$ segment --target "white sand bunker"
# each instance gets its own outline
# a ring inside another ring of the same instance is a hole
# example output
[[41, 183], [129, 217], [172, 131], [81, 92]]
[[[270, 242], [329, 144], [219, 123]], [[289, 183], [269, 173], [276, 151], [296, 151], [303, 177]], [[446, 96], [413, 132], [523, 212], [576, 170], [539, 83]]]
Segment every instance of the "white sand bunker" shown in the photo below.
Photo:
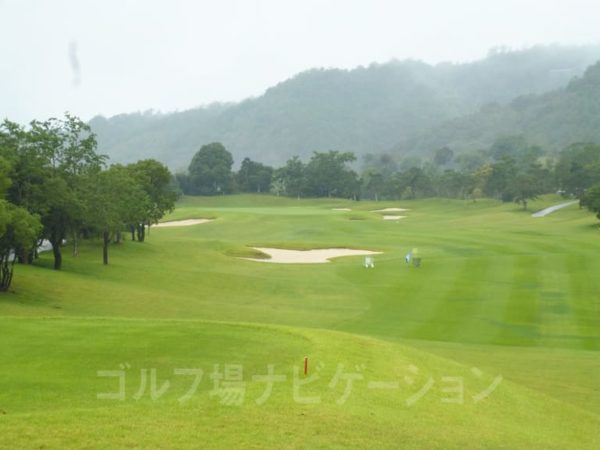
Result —
[[213, 221], [215, 219], [185, 219], [187, 220], [182, 220], [162, 222], [153, 226], [159, 228], [164, 227], [171, 227], [190, 226], [194, 225], [201, 224]]
[[395, 215], [384, 215], [383, 218], [385, 220], [397, 220], [405, 218], [407, 216]]
[[349, 208], [332, 208], [333, 211], [353, 211]]
[[271, 248], [255, 248], [255, 249], [270, 256], [270, 259], [243, 258], [248, 260], [261, 262], [291, 264], [309, 264], [328, 263], [330, 259], [339, 257], [350, 256], [359, 256], [380, 254], [383, 252], [375, 252], [367, 250], [359, 250], [338, 248], [305, 250], [291, 250]]
[[373, 210], [370, 212], [398, 212], [409, 211], [409, 209], [399, 208], [383, 208], [385, 209]]

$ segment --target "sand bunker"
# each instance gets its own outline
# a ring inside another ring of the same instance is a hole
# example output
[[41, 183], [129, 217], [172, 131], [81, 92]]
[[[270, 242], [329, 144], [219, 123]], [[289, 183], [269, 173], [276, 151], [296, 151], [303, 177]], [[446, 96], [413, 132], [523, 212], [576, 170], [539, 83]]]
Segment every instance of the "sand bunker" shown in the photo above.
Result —
[[371, 212], [398, 212], [409, 211], [408, 209], [400, 208], [386, 208], [384, 209], [374, 210]]
[[332, 208], [332, 210], [337, 211], [353, 211], [349, 208]]
[[405, 218], [407, 216], [395, 215], [384, 215], [383, 218], [385, 220], [397, 220]]
[[359, 250], [338, 248], [326, 249], [302, 250], [292, 250], [269, 248], [254, 248], [263, 253], [270, 255], [271, 259], [243, 258], [248, 260], [261, 262], [291, 264], [309, 264], [328, 263], [330, 259], [345, 256], [360, 256], [380, 254], [382, 253], [365, 250]]
[[206, 223], [211, 221], [214, 219], [188, 219], [184, 220], [181, 220], [164, 222], [154, 225], [154, 227], [173, 227], [188, 226]]

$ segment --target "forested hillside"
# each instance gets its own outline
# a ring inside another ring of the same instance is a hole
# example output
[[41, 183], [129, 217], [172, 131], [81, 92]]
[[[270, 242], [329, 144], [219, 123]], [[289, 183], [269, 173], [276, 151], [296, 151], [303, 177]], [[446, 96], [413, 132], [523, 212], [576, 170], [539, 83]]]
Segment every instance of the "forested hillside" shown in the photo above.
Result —
[[[205, 142], [220, 141], [230, 150], [237, 162], [247, 157], [271, 164], [281, 164], [294, 155], [305, 157], [318, 150], [354, 151], [358, 156], [395, 150], [400, 152], [429, 151], [444, 145], [474, 147], [491, 142], [497, 134], [515, 134], [515, 130], [527, 130], [522, 118], [538, 114], [529, 104], [539, 105], [546, 116], [561, 124], [546, 141], [566, 143], [583, 138], [581, 127], [573, 129], [560, 118], [563, 111], [554, 110], [556, 104], [577, 103], [577, 82], [572, 82], [564, 93], [533, 96], [562, 88], [600, 58], [600, 46], [572, 47], [550, 46], [517, 51], [494, 50], [483, 60], [469, 63], [429, 65], [418, 61], [396, 61], [348, 70], [330, 69], [315, 69], [304, 72], [269, 89], [262, 96], [234, 104], [219, 104], [187, 111], [165, 114], [151, 112], [119, 115], [111, 118], [96, 117], [89, 123], [98, 136], [99, 150], [117, 161], [128, 162], [144, 157], [158, 158], [175, 170], [186, 167], [192, 155]], [[587, 107], [571, 106], [578, 111], [577, 122]], [[571, 100], [554, 100], [557, 94]], [[546, 124], [534, 133], [545, 133]], [[527, 116], [518, 116], [522, 110], [528, 111]]]
[[537, 145], [549, 151], [558, 151], [573, 143], [580, 142], [600, 142], [600, 62], [587, 69], [583, 76], [573, 79], [566, 87], [540, 95], [526, 95], [517, 97], [507, 105], [491, 104], [485, 105], [476, 113], [448, 121], [441, 125], [424, 131], [414, 133], [394, 147], [394, 153], [409, 154], [417, 154], [446, 146], [459, 151], [483, 149], [500, 136], [521, 135], [531, 144]]

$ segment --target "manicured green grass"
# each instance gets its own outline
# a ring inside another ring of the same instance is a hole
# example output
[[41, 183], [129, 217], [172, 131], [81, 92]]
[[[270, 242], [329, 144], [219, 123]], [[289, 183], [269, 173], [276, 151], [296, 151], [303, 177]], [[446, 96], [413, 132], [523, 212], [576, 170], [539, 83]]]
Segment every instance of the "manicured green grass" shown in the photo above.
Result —
[[[493, 383], [493, 375], [476, 376], [466, 367], [402, 345], [328, 331], [192, 321], [96, 319], [20, 319], [0, 319], [6, 334], [1, 384], [12, 388], [0, 395], [4, 413], [1, 424], [5, 448], [126, 447], [237, 447], [242, 446], [309, 447], [450, 448], [533, 448], [593, 448], [593, 437], [586, 433], [598, 423], [595, 415], [507, 381], [480, 404], [471, 399]], [[246, 381], [243, 405], [224, 405], [211, 392], [213, 385], [210, 376], [214, 364], [239, 364], [250, 381], [253, 375], [266, 374], [267, 364], [274, 364], [276, 372], [287, 380], [276, 383], [264, 405], [255, 403], [264, 393], [265, 383]], [[124, 401], [97, 399], [96, 394], [118, 392], [118, 378], [97, 377], [97, 370], [119, 370], [119, 364], [128, 364], [124, 369], [126, 385]], [[300, 371], [302, 356], [309, 353], [318, 379], [300, 388], [294, 398], [294, 366]], [[152, 400], [150, 385], [135, 399], [141, 385], [141, 369], [156, 369], [158, 389], [167, 379], [171, 384], [164, 394]], [[190, 388], [194, 377], [173, 375], [176, 369], [201, 369], [205, 372], [196, 392], [187, 402], [179, 400]], [[360, 374], [344, 403], [345, 380], [330, 386], [340, 363], [346, 373]], [[398, 382], [398, 387], [391, 390], [368, 388], [368, 381]], [[432, 379], [434, 384], [420, 399], [407, 403]], [[464, 394], [444, 391], [455, 387], [458, 381], [464, 383]], [[319, 399], [317, 404], [300, 403], [312, 398]]]
[[[189, 227], [152, 229], [146, 243], [127, 242], [110, 247], [110, 266], [102, 267], [100, 242], [87, 242], [76, 259], [66, 254], [62, 273], [51, 270], [51, 256], [45, 253], [33, 267], [17, 266], [13, 291], [0, 297], [0, 448], [226, 447], [523, 448], [596, 448], [595, 432], [600, 424], [600, 288], [599, 231], [595, 218], [575, 205], [543, 218], [533, 218], [517, 206], [489, 200], [474, 202], [435, 200], [400, 202], [353, 202], [336, 199], [300, 200], [257, 195], [184, 199], [166, 220], [212, 217], [214, 222]], [[361, 257], [341, 258], [322, 265], [281, 265], [247, 261], [236, 256], [255, 256], [251, 246], [296, 249], [346, 247], [383, 251], [373, 269], [363, 269]], [[242, 364], [248, 389], [242, 406], [225, 406], [208, 393], [213, 386], [209, 376], [214, 364]], [[321, 378], [302, 390], [323, 397], [318, 405], [300, 405], [292, 396], [293, 367], [302, 365], [304, 355], [310, 356], [311, 372]], [[170, 391], [158, 399], [133, 399], [143, 369], [156, 368], [159, 378], [171, 380]], [[96, 400], [96, 394], [116, 387], [116, 381], [96, 376], [98, 370], [115, 370], [127, 362], [127, 398], [123, 401]], [[264, 406], [254, 404], [265, 386], [252, 382], [252, 375], [265, 374], [268, 363], [287, 376]], [[344, 405], [337, 405], [344, 383], [329, 388], [338, 364], [363, 376]], [[175, 368], [201, 368], [206, 372], [195, 396], [184, 404], [177, 402], [192, 378], [172, 375]], [[465, 387], [464, 404], [446, 403], [452, 383], [444, 377], [462, 377]], [[411, 209], [401, 221], [385, 221], [371, 210], [397, 206]], [[475, 404], [471, 399], [501, 374], [504, 380], [486, 400]], [[422, 268], [406, 267], [403, 255], [416, 246], [423, 258]], [[430, 391], [411, 407], [405, 402], [431, 378], [435, 381]], [[396, 389], [367, 389], [367, 381], [396, 381]], [[530, 209], [539, 209], [562, 201], [551, 195], [535, 202]]]

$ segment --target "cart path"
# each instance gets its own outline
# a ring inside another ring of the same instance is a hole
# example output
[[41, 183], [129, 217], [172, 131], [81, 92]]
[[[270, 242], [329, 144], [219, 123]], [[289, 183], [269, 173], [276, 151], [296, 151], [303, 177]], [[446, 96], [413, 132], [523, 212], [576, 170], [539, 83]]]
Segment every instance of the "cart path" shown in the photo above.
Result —
[[569, 206], [573, 204], [578, 203], [578, 199], [573, 201], [566, 202], [552, 206], [536, 212], [532, 214], [532, 217], [543, 217], [558, 210]]

